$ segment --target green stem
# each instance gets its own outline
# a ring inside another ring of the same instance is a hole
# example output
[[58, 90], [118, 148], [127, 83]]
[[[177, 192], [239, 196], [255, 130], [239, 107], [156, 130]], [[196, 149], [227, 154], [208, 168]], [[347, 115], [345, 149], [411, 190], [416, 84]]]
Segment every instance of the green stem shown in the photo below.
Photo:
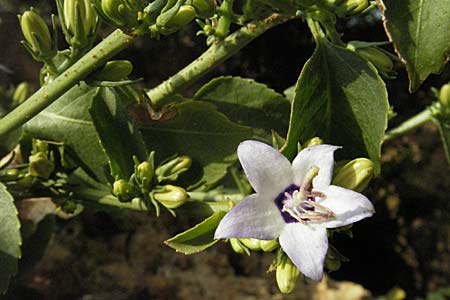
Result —
[[48, 84], [43, 86], [21, 105], [0, 120], [0, 137], [19, 127], [43, 110], [90, 73], [99, 67], [116, 54], [131, 44], [134, 38], [120, 30], [116, 30], [64, 72]]
[[[244, 199], [241, 194], [229, 194], [222, 195], [220, 194], [212, 195], [208, 193], [200, 192], [189, 192], [190, 200], [181, 207], [175, 210], [177, 212], [181, 212], [184, 214], [193, 215], [208, 216], [217, 211], [227, 211], [231, 208], [232, 204]], [[153, 210], [153, 207], [147, 207], [146, 203], [139, 198], [135, 198], [130, 202], [121, 202], [115, 197], [104, 190], [89, 188], [81, 188], [72, 190], [74, 197], [92, 204], [110, 206], [117, 208], [139, 211], [149, 211]]]
[[407, 120], [395, 128], [386, 132], [384, 139], [384, 142], [391, 140], [408, 132], [422, 125], [427, 122], [432, 120], [432, 112], [430, 108], [429, 107], [424, 110], [418, 114]]
[[307, 24], [313, 36], [314, 40], [317, 45], [321, 43], [326, 37], [319, 23], [315, 21], [311, 18], [308, 17], [306, 18]]
[[290, 17], [274, 14], [264, 20], [244, 26], [239, 30], [226, 37], [225, 39], [214, 44], [198, 58], [174, 75], [156, 87], [148, 91], [147, 94], [154, 105], [158, 106], [167, 97], [181, 89], [193, 83], [212, 70], [218, 65], [236, 53], [242, 48], [267, 30], [290, 19]]

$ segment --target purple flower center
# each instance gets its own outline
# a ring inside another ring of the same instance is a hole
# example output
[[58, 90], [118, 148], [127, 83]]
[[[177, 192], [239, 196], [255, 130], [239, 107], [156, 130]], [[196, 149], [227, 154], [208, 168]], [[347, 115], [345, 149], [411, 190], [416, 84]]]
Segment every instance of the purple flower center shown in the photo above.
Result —
[[[288, 200], [292, 200], [288, 196], [292, 196], [295, 191], [300, 191], [300, 187], [294, 184], [289, 186], [275, 198], [274, 202], [279, 210], [281, 215], [286, 223], [300, 222], [299, 220], [293, 217], [293, 215], [284, 209], [285, 207], [285, 202]], [[300, 208], [305, 211], [313, 211], [316, 209], [311, 205], [306, 202], [299, 203]], [[311, 196], [306, 199], [313, 201], [315, 201], [315, 197]], [[309, 221], [308, 217], [301, 220], [304, 221]]]

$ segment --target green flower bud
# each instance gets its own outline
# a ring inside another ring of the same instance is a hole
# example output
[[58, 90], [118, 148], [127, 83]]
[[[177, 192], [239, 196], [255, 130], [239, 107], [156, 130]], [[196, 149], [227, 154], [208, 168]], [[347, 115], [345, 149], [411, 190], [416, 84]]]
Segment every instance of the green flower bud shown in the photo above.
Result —
[[20, 104], [26, 100], [29, 97], [30, 93], [30, 87], [28, 83], [27, 82], [23, 82], [18, 85], [17, 86], [12, 97], [13, 102], [13, 106], [16, 106]]
[[192, 6], [194, 7], [198, 17], [206, 19], [211, 17], [213, 16], [216, 9], [216, 6], [215, 1], [211, 0], [192, 0]]
[[238, 240], [243, 244], [243, 245], [249, 249], [254, 251], [258, 251], [261, 250], [260, 244], [260, 240], [252, 238], [242, 238]]
[[139, 183], [145, 188], [150, 188], [154, 174], [154, 165], [147, 161], [145, 161], [141, 163], [136, 167], [136, 178]]
[[300, 272], [296, 266], [292, 262], [287, 255], [283, 255], [280, 262], [277, 267], [276, 272], [276, 279], [278, 287], [281, 292], [285, 294], [291, 293], [294, 289], [300, 275]]
[[132, 200], [135, 196], [136, 195], [135, 188], [125, 180], [123, 179], [117, 179], [113, 184], [113, 188], [112, 193], [122, 202], [128, 202]]
[[324, 143], [322, 139], [318, 137], [314, 137], [310, 139], [305, 142], [303, 146], [304, 148], [316, 145], [320, 145]]
[[187, 156], [182, 156], [175, 158], [164, 164], [158, 167], [155, 172], [156, 173], [158, 182], [164, 181], [165, 180], [169, 180], [174, 181], [178, 179], [178, 176], [187, 171], [190, 167], [192, 163], [192, 159]]
[[336, 258], [332, 258], [327, 255], [325, 262], [325, 267], [330, 271], [335, 271], [339, 270], [341, 266], [341, 262], [340, 260]]
[[345, 0], [341, 2], [335, 7], [336, 14], [341, 17], [350, 17], [350, 16], [358, 14], [365, 10], [369, 5], [369, 1], [367, 0]]
[[91, 1], [89, 0], [65, 0], [63, 10], [64, 18], [64, 22], [68, 35], [66, 38], [69, 44], [81, 47], [87, 46], [92, 38], [98, 22], [98, 16]]
[[22, 16], [19, 16], [19, 19], [22, 31], [30, 51], [37, 57], [41, 57], [46, 59], [53, 56], [57, 53], [53, 47], [52, 40], [49, 29], [46, 23], [34, 10], [30, 10], [25, 12]]
[[392, 60], [383, 52], [375, 47], [363, 47], [365, 48], [360, 48], [356, 49], [356, 52], [361, 56], [372, 63], [380, 72], [385, 73], [390, 73], [393, 69], [393, 65], [394, 67]]
[[196, 11], [194, 7], [189, 5], [182, 5], [176, 14], [167, 22], [166, 27], [171, 27], [180, 28], [191, 22], [196, 16]]
[[447, 83], [442, 86], [439, 92], [438, 98], [444, 110], [446, 110], [449, 114], [450, 112], [450, 83]]
[[359, 192], [363, 191], [367, 186], [374, 175], [374, 171], [373, 162], [366, 158], [357, 158], [347, 163], [338, 170], [337, 171], [332, 181], [332, 184], [339, 186]]
[[18, 169], [3, 169], [5, 170], [0, 170], [0, 180], [3, 181], [7, 182], [8, 181], [14, 181], [19, 178], [20, 173]]
[[101, 0], [101, 7], [104, 14], [109, 20], [113, 24], [118, 27], [126, 28], [130, 28], [136, 26], [138, 22], [138, 18], [139, 12], [143, 10], [143, 5], [142, 1], [118, 0]]
[[241, 254], [246, 252], [246, 250], [242, 244], [239, 240], [239, 239], [234, 238], [230, 238], [229, 241], [231, 246], [234, 251], [235, 252]]
[[279, 244], [277, 240], [260, 240], [260, 248], [265, 252], [271, 252], [279, 247]]
[[164, 187], [164, 191], [160, 192], [155, 192], [153, 195], [154, 199], [155, 199], [160, 203], [167, 208], [172, 209], [178, 208], [182, 205], [188, 200], [188, 196], [186, 192], [183, 188], [177, 186], [169, 185], [165, 185]]
[[125, 79], [129, 75], [130, 75], [133, 69], [133, 66], [131, 62], [127, 60], [113, 60], [115, 61], [110, 61], [106, 63], [104, 67], [99, 71], [94, 73], [92, 76], [93, 79], [103, 81], [119, 81]]
[[29, 159], [29, 171], [30, 175], [36, 177], [40, 177], [44, 179], [48, 179], [53, 171], [54, 171], [54, 163], [48, 159], [46, 154], [43, 152], [38, 152], [28, 157], [30, 158]]

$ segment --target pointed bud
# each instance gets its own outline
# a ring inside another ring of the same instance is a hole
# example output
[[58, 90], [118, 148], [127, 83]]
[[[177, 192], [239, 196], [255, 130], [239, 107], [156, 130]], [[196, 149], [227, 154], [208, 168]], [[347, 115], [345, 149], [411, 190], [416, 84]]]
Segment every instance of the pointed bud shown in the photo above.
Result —
[[93, 79], [101, 81], [119, 81], [127, 78], [128, 75], [130, 75], [133, 69], [133, 66], [131, 62], [127, 60], [115, 60], [107, 62], [103, 68], [97, 72], [95, 72], [92, 76]]
[[242, 244], [239, 240], [239, 239], [234, 238], [230, 238], [229, 241], [232, 248], [234, 252], [238, 253], [240, 254], [245, 253], [249, 250], [246, 251], [246, 250]]
[[53, 47], [52, 40], [49, 29], [45, 21], [33, 10], [29, 10], [19, 17], [21, 28], [26, 41], [29, 47], [29, 49], [36, 57], [49, 58], [55, 55], [57, 53]]
[[281, 292], [285, 294], [291, 293], [293, 291], [300, 276], [300, 272], [296, 266], [292, 262], [287, 255], [283, 255], [280, 262], [277, 267], [276, 272], [276, 279], [278, 287]]
[[332, 184], [339, 186], [359, 192], [363, 191], [367, 186], [374, 175], [374, 169], [373, 162], [366, 158], [357, 158], [347, 163], [338, 170], [337, 171], [332, 181]]
[[174, 28], [180, 28], [186, 25], [192, 21], [196, 16], [196, 11], [194, 7], [190, 5], [182, 5], [176, 14], [169, 20], [165, 26], [169, 28], [173, 27]]
[[31, 176], [40, 177], [44, 179], [48, 179], [53, 171], [54, 171], [54, 163], [48, 159], [46, 154], [43, 152], [38, 152], [28, 157], [30, 158], [29, 159], [29, 169], [28, 169]]
[[136, 167], [136, 178], [139, 184], [143, 187], [147, 189], [149, 189], [151, 185], [154, 174], [154, 165], [147, 161], [145, 161], [141, 163]]
[[177, 186], [169, 185], [165, 185], [163, 191], [159, 192], [155, 192], [153, 195], [155, 200], [156, 200], [160, 203], [167, 208], [172, 209], [178, 208], [179, 207], [185, 203], [188, 199], [189, 198], [186, 192], [183, 188]]
[[260, 240], [260, 248], [265, 252], [271, 252], [278, 248], [279, 246], [279, 244], [277, 240]]
[[26, 82], [21, 82], [16, 88], [12, 97], [13, 102], [12, 106], [14, 107], [20, 104], [26, 100], [29, 96], [30, 94], [30, 87], [28, 83]]
[[444, 110], [446, 110], [447, 113], [450, 113], [450, 83], [447, 83], [442, 86], [439, 92], [439, 94], [438, 98]]
[[215, 1], [211, 0], [192, 0], [192, 6], [194, 7], [198, 17], [201, 18], [207, 19], [213, 16], [216, 9], [216, 6]]
[[82, 48], [87, 46], [90, 44], [90, 40], [94, 37], [94, 33], [97, 27], [98, 20], [98, 16], [91, 1], [89, 0], [64, 0], [64, 6], [63, 10], [65, 27], [66, 27], [68, 36], [66, 36], [66, 40], [70, 45]]
[[243, 244], [243, 245], [249, 249], [254, 251], [258, 251], [261, 250], [260, 244], [260, 240], [252, 238], [242, 238], [238, 240]]
[[375, 47], [362, 47], [364, 48], [360, 48], [356, 49], [356, 52], [361, 56], [372, 63], [381, 73], [390, 73], [393, 69], [393, 65], [394, 67], [392, 60], [383, 52], [377, 48]]
[[320, 145], [324, 143], [322, 139], [318, 137], [314, 137], [310, 139], [305, 142], [303, 146], [304, 148], [317, 145]]
[[190, 167], [192, 163], [192, 159], [187, 156], [180, 156], [169, 161], [160, 166], [156, 169], [156, 173], [158, 182], [166, 180], [174, 181], [178, 179], [178, 176], [187, 171]]
[[339, 3], [335, 8], [336, 14], [340, 17], [350, 17], [350, 16], [358, 14], [364, 11], [369, 5], [369, 1], [367, 0], [343, 0], [345, 1]]
[[125, 180], [123, 179], [118, 179], [113, 183], [113, 187], [112, 194], [118, 198], [120, 202], [128, 202], [132, 200], [136, 195], [135, 188]]

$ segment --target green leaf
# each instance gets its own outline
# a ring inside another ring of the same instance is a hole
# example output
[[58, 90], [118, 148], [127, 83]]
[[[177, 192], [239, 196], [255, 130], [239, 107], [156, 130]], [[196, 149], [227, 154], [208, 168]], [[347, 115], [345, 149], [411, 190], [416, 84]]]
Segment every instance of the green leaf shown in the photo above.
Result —
[[384, 17], [385, 28], [387, 33], [394, 45], [397, 53], [405, 64], [409, 76], [410, 82], [409, 88], [411, 92], [417, 90], [423, 81], [432, 73], [439, 73], [449, 58], [445, 56], [450, 50], [450, 0], [384, 0], [380, 1]]
[[70, 148], [71, 152], [77, 154], [78, 162], [89, 175], [94, 177], [101, 182], [106, 182], [107, 178], [108, 160], [99, 142], [99, 138], [89, 113], [89, 108], [97, 89], [90, 87], [83, 83], [75, 86], [50, 106], [28, 122], [25, 126], [25, 129], [31, 136], [64, 143], [64, 146]]
[[237, 159], [236, 154], [237, 145], [242, 141], [252, 137], [252, 132], [251, 128], [236, 124], [227, 119], [226, 116], [218, 112], [213, 105], [205, 102], [197, 101], [186, 101], [173, 106], [177, 111], [177, 115], [173, 120], [161, 121], [152, 126], [142, 128], [143, 136], [148, 148], [156, 151], [156, 155], [162, 158], [166, 158], [174, 154], [187, 155], [193, 158], [194, 162], [199, 163], [202, 168], [202, 173], [198, 179], [204, 184], [203, 187], [206, 188], [211, 184], [213, 184], [225, 176], [227, 168]]
[[226, 213], [223, 211], [219, 211], [210, 216], [200, 223], [189, 229], [165, 241], [165, 244], [179, 252], [183, 253], [187, 255], [197, 253], [202, 251], [214, 245], [219, 240], [214, 240], [214, 233], [219, 223]]
[[134, 171], [133, 155], [135, 155], [142, 161], [147, 158], [145, 147], [142, 137], [139, 132], [135, 130], [128, 120], [126, 111], [122, 104], [121, 96], [114, 88], [99, 88], [91, 104], [90, 113], [104, 150], [108, 158], [112, 177], [115, 178], [117, 176], [123, 179], [128, 179]]
[[14, 199], [8, 192], [5, 186], [0, 182], [0, 293], [4, 294], [7, 290], [11, 277], [17, 273], [18, 260], [21, 256], [21, 252], [20, 247], [22, 242], [20, 232], [20, 224], [17, 210], [14, 204]]
[[318, 135], [328, 143], [343, 146], [341, 150], [337, 151], [337, 157], [341, 159], [349, 159], [360, 156], [368, 157], [374, 162], [376, 173], [380, 170], [381, 145], [387, 125], [387, 115], [389, 107], [386, 88], [384, 83], [373, 66], [353, 52], [325, 41], [319, 44], [313, 55], [305, 65], [298, 80], [293, 101], [290, 124], [287, 140], [282, 152], [291, 159], [297, 154], [297, 141], [304, 141]]
[[246, 79], [239, 77], [234, 77], [229, 76], [225, 77], [219, 77], [212, 80], [203, 86], [195, 95], [196, 99], [212, 102], [216, 105], [219, 111], [223, 113], [233, 121], [248, 126], [269, 130], [273, 129], [284, 135], [287, 131], [289, 119], [290, 102], [282, 95], [269, 88], [265, 84], [258, 83], [251, 79]]

